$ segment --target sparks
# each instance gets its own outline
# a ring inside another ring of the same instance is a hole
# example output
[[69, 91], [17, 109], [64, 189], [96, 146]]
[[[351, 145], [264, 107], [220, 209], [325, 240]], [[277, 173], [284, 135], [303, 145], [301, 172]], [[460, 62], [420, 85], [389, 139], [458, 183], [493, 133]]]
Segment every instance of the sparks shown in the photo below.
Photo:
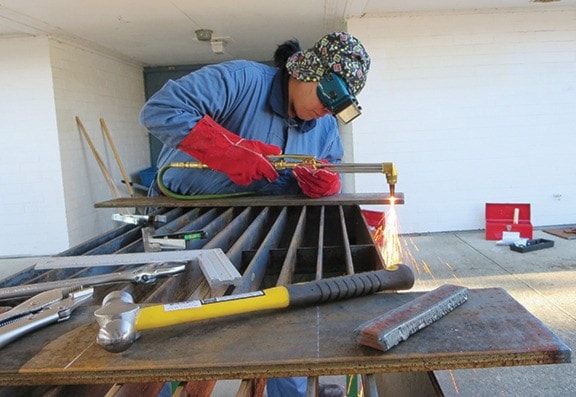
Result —
[[399, 237], [399, 224], [395, 206], [393, 199], [389, 208], [385, 215], [385, 224], [382, 236], [382, 246], [381, 251], [385, 264], [388, 269], [394, 268], [398, 264], [402, 263], [402, 249]]

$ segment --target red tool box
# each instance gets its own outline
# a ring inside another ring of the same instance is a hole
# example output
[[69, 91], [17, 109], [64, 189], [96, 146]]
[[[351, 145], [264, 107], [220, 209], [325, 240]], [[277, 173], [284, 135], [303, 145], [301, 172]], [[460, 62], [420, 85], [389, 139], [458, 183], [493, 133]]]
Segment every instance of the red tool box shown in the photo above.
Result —
[[533, 233], [533, 228], [531, 222], [531, 211], [530, 204], [522, 203], [486, 203], [486, 208], [485, 212], [486, 218], [486, 240], [501, 240], [504, 232], [519, 232], [521, 238], [525, 238], [532, 239]]

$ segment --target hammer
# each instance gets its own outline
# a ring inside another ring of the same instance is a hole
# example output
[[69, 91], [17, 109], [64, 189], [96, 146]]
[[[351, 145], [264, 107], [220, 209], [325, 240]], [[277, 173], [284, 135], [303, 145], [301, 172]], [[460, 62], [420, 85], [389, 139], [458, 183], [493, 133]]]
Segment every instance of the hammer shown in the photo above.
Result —
[[153, 305], [141, 307], [134, 303], [132, 296], [124, 291], [113, 291], [104, 298], [102, 307], [95, 311], [96, 320], [100, 326], [96, 341], [105, 349], [111, 352], [122, 352], [129, 348], [140, 335], [140, 331], [159, 328], [196, 321], [272, 309], [280, 309], [297, 306], [307, 306], [372, 294], [380, 291], [410, 289], [414, 283], [414, 275], [408, 266], [401, 264], [394, 270], [380, 270], [283, 286], [279, 286], [258, 291], [214, 298], [167, 304]]

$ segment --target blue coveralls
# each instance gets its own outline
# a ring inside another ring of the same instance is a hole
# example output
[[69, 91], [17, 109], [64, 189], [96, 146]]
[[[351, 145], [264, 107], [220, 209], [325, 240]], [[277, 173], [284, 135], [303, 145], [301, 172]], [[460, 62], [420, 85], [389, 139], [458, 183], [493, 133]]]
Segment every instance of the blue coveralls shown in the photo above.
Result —
[[[286, 88], [280, 72], [276, 68], [250, 61], [233, 61], [220, 64], [207, 66], [175, 81], [168, 81], [165, 86], [150, 98], [141, 111], [140, 120], [147, 130], [165, 144], [158, 158], [158, 168], [172, 161], [197, 161], [193, 157], [175, 148], [204, 115], [209, 115], [222, 126], [246, 139], [254, 139], [279, 146], [285, 154], [310, 154], [333, 163], [341, 162], [343, 150], [335, 118], [330, 115], [312, 121], [299, 121], [288, 118]], [[284, 172], [278, 180], [273, 183], [257, 181], [247, 186], [235, 185], [225, 174], [210, 170], [193, 170], [171, 169], [165, 173], [163, 181], [170, 190], [182, 194], [204, 194], [231, 193], [249, 191], [264, 194], [295, 194], [301, 192], [290, 172]]]
[[[335, 118], [330, 115], [315, 120], [305, 121], [290, 119], [288, 115], [287, 86], [280, 71], [273, 67], [251, 61], [233, 61], [220, 64], [207, 66], [175, 81], [168, 81], [163, 88], [153, 95], [143, 108], [140, 115], [141, 123], [164, 144], [158, 160], [158, 168], [172, 161], [197, 161], [192, 157], [176, 148], [200, 119], [205, 115], [209, 115], [222, 126], [246, 139], [253, 139], [279, 146], [284, 154], [306, 154], [335, 163], [341, 162], [343, 150]], [[225, 174], [210, 170], [192, 170], [170, 169], [165, 173], [163, 181], [170, 190], [182, 194], [212, 194], [251, 191], [263, 194], [300, 194], [300, 189], [290, 171], [284, 171], [275, 182], [257, 181], [247, 186], [236, 186]], [[273, 397], [295, 397], [305, 395], [306, 378], [284, 378], [268, 380], [268, 396]]]

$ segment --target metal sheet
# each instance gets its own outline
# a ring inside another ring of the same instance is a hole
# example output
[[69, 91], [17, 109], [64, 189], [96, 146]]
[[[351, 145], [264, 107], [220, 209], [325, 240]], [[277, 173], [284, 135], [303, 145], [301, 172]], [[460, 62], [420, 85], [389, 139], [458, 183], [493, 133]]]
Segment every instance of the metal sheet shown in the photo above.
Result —
[[[228, 198], [204, 200], [180, 200], [169, 197], [148, 197], [118, 198], [94, 204], [96, 208], [152, 207], [158, 208], [162, 207], [166, 208], [187, 207], [226, 207], [249, 206], [307, 206], [340, 205], [383, 204], [391, 204], [391, 196], [387, 193], [360, 193], [348, 194], [344, 193], [322, 198], [313, 199], [298, 195], [290, 196], [285, 195], [281, 196], [252, 196]], [[404, 193], [395, 193], [394, 200], [394, 204], [404, 204]]]
[[70, 384], [118, 382], [124, 383], [178, 380], [197, 380], [235, 378], [251, 378], [302, 375], [332, 375], [337, 374], [443, 370], [447, 369], [546, 364], [570, 362], [571, 350], [552, 332], [502, 289], [471, 290], [468, 302], [386, 353], [356, 344], [352, 331], [361, 323], [418, 297], [421, 293], [386, 293], [313, 307], [239, 316], [145, 332], [129, 350], [120, 354], [108, 353], [94, 343], [97, 327], [92, 318], [93, 308], [84, 308], [76, 318], [57, 327], [48, 327], [30, 336], [26, 342], [7, 346], [0, 357], [0, 384]]

